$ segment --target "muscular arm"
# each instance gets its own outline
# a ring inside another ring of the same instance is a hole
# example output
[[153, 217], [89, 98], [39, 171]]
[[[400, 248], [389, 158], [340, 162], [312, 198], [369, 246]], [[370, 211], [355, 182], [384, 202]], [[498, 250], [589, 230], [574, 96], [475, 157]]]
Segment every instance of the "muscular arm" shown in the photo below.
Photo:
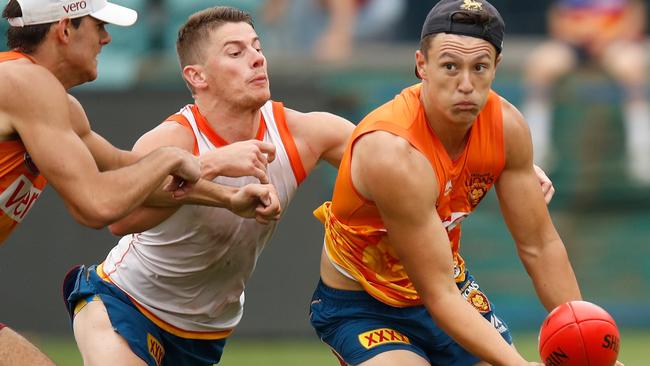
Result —
[[539, 187], [538, 181], [533, 170], [531, 137], [523, 117], [512, 105], [504, 101], [504, 132], [506, 148], [506, 165], [496, 185], [496, 190], [505, 221], [511, 232], [515, 241], [519, 255], [534, 284], [537, 294], [548, 311], [567, 301], [581, 299], [580, 291], [563, 243], [553, 225]]
[[385, 225], [391, 245], [400, 259], [429, 312], [438, 325], [467, 350], [494, 365], [522, 365], [525, 361], [506, 343], [491, 324], [486, 320], [463, 298], [454, 281], [453, 274], [453, 260], [448, 236], [434, 206], [438, 195], [438, 184], [434, 171], [426, 158], [403, 139], [385, 132], [374, 132], [360, 138], [355, 145], [352, 160], [352, 180], [357, 190], [367, 198], [375, 202]]
[[[42, 67], [33, 65], [16, 65], [14, 72], [3, 76], [5, 87], [2, 96], [2, 108], [12, 116], [11, 123], [20, 136], [36, 165], [60, 195], [74, 218], [84, 225], [97, 228], [102, 227], [120, 218], [139, 205], [149, 193], [159, 186], [168, 174], [180, 168], [185, 162], [182, 152], [177, 149], [162, 149], [150, 154], [131, 166], [117, 170], [100, 172], [90, 152], [73, 129], [70, 121], [71, 113], [67, 94], [58, 81]], [[197, 174], [192, 180], [198, 179], [198, 165], [195, 171], [186, 171], [188, 177]], [[31, 108], [26, 106], [15, 101], [29, 101]]]
[[[265, 185], [249, 185], [241, 188], [221, 185], [201, 178], [187, 194], [180, 198], [174, 198], [168, 193], [159, 190], [146, 200], [146, 205], [138, 208], [128, 216], [113, 224], [109, 228], [114, 235], [122, 235], [135, 232], [141, 232], [157, 225], [171, 216], [184, 204], [195, 204], [216, 207], [224, 207], [243, 217], [255, 218], [262, 223], [268, 223], [269, 219], [279, 219], [280, 209], [276, 194], [272, 187]], [[168, 123], [159, 126], [142, 136], [136, 143], [133, 149], [136, 154], [145, 154], [162, 146], [175, 146], [190, 152], [193, 148], [194, 139], [192, 134], [186, 128], [174, 123]], [[267, 202], [260, 204], [259, 199], [269, 198]]]
[[355, 126], [349, 121], [341, 117], [325, 112], [317, 112], [303, 113], [285, 108], [287, 121], [290, 130], [294, 138], [306, 171], [309, 172], [317, 164], [319, 160], [325, 160], [335, 167], [338, 167], [346, 147], [347, 142], [353, 131]]
[[94, 159], [99, 171], [105, 171], [117, 169], [136, 163], [142, 157], [142, 155], [119, 149], [114, 146], [100, 135], [91, 130], [90, 123], [86, 114], [78, 100], [72, 96], [68, 95], [70, 110], [70, 118], [72, 127], [74, 131], [82, 140], [90, 152]]

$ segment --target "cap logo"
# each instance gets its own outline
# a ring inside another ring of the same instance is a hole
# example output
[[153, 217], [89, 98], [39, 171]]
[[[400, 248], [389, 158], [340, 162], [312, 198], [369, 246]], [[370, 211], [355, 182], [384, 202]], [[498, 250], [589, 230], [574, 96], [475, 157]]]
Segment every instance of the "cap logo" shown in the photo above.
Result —
[[473, 0], [464, 0], [462, 6], [461, 4], [461, 9], [471, 11], [479, 11], [483, 10], [483, 5], [481, 2]]
[[83, 1], [78, 1], [67, 5], [63, 5], [63, 8], [67, 15], [71, 12], [75, 12], [86, 9], [87, 6], [86, 1], [82, 0]]

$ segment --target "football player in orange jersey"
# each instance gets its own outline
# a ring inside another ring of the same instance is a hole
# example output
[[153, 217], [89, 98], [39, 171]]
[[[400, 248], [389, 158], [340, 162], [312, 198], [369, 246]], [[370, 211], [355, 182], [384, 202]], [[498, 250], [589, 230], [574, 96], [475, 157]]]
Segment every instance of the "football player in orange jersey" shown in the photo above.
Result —
[[325, 226], [325, 243], [321, 263], [321, 280], [312, 298], [310, 319], [319, 337], [331, 347], [343, 365], [381, 366], [386, 365], [542, 365], [526, 360], [510, 345], [512, 341], [508, 327], [497, 315], [493, 305], [472, 276], [459, 252], [462, 220], [472, 212], [491, 187], [495, 185], [503, 216], [514, 238], [519, 256], [531, 278], [540, 300], [548, 311], [568, 301], [581, 299], [581, 294], [563, 243], [553, 225], [535, 177], [530, 134], [524, 118], [511, 104], [491, 90], [501, 53], [505, 25], [498, 11], [485, 0], [440, 0], [428, 15], [422, 29], [420, 49], [415, 53], [416, 73], [423, 82], [406, 89], [392, 100], [370, 113], [355, 129], [341, 163], [332, 199], [314, 212]]
[[[199, 160], [181, 149], [164, 147], [144, 156], [117, 149], [91, 130], [83, 107], [65, 90], [95, 79], [97, 75], [96, 58], [102, 47], [110, 43], [111, 37], [105, 29], [107, 23], [125, 26], [133, 24], [138, 16], [135, 11], [101, 0], [9, 0], [2, 14], [11, 25], [7, 39], [13, 51], [0, 53], [0, 197], [0, 244], [26, 215], [48, 180], [57, 191], [76, 220], [86, 226], [97, 228], [103, 227], [119, 219], [137, 207], [163, 184], [175, 195], [159, 194], [149, 200], [154, 204], [172, 204], [177, 198], [193, 202], [202, 189], [209, 204], [233, 208], [238, 214], [265, 219], [275, 217], [280, 209], [271, 186], [254, 185], [238, 190], [199, 181], [201, 172]], [[52, 365], [51, 361], [11, 329], [0, 323], [0, 365]], [[241, 164], [241, 170], [265, 180], [265, 152], [272, 153], [272, 147], [256, 143], [241, 151], [255, 152], [252, 165]], [[219, 163], [212, 160], [205, 174], [216, 174]], [[187, 191], [197, 182], [196, 189]]]
[[[114, 233], [127, 234], [111, 251], [102, 265], [76, 271], [66, 292], [77, 344], [87, 364], [151, 365], [206, 364], [215, 362], [220, 358], [224, 342], [242, 317], [244, 284], [252, 274], [255, 261], [269, 238], [269, 231], [249, 222], [243, 222], [218, 210], [191, 211], [185, 207], [155, 208], [144, 207], [110, 227]], [[274, 141], [282, 156], [274, 168], [269, 164], [269, 176], [279, 183], [280, 200], [290, 200], [301, 182], [322, 159], [338, 166], [353, 125], [342, 118], [323, 112], [301, 113], [270, 101], [269, 78], [261, 41], [253, 28], [251, 16], [237, 9], [226, 7], [215, 7], [200, 11], [191, 16], [179, 32], [177, 46], [184, 79], [192, 93], [194, 102], [142, 137], [134, 148], [143, 152], [165, 144], [203, 153], [222, 145], [256, 137]], [[553, 192], [550, 182], [541, 172], [540, 179], [549, 198]], [[184, 225], [185, 220], [192, 219], [192, 225]], [[276, 138], [269, 132], [279, 130]], [[191, 301], [192, 308], [182, 305]], [[241, 182], [231, 180], [235, 186]], [[184, 352], [191, 347], [193, 353]]]

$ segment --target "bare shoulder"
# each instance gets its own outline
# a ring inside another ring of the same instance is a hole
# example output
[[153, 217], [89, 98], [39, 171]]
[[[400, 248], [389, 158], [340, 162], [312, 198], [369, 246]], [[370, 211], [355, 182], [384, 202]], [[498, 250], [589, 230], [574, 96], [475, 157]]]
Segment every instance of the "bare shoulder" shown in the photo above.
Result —
[[160, 124], [140, 137], [136, 143], [133, 150], [145, 153], [149, 152], [157, 148], [165, 146], [175, 146], [191, 152], [193, 151], [195, 139], [193, 133], [187, 128], [175, 122], [168, 121]]
[[324, 160], [336, 167], [338, 166], [345, 150], [349, 138], [355, 126], [349, 121], [332, 113], [322, 112], [314, 112], [304, 113], [285, 108], [285, 114], [288, 127], [294, 139], [306, 170], [310, 171], [313, 166], [320, 160]]
[[353, 179], [356, 187], [359, 191], [367, 194], [367, 198], [373, 199], [377, 193], [377, 188], [385, 192], [396, 191], [403, 192], [408, 191], [435, 195], [436, 177], [432, 167], [426, 157], [405, 139], [385, 131], [374, 131], [358, 138], [353, 147], [352, 162]]
[[512, 138], [517, 139], [522, 139], [529, 138], [530, 133], [528, 125], [523, 115], [517, 108], [504, 98], [501, 98], [502, 104], [502, 110], [504, 134], [506, 139], [506, 143], [509, 143]]
[[67, 94], [61, 83], [46, 69], [42, 66], [16, 61], [1, 65], [0, 70], [0, 77], [3, 81], [0, 85], [0, 105], [2, 110], [20, 120], [22, 116], [46, 115], [52, 112], [52, 107], [56, 110], [63, 108], [67, 109], [66, 98]]
[[292, 133], [295, 134], [305, 133], [307, 134], [323, 132], [323, 129], [328, 130], [340, 131], [342, 130], [351, 132], [354, 128], [354, 124], [344, 118], [328, 112], [322, 112], [318, 111], [312, 112], [301, 112], [285, 107], [285, 115], [288, 126]]
[[516, 164], [521, 161], [527, 162], [529, 157], [532, 161], [532, 144], [530, 132], [528, 125], [524, 117], [518, 109], [505, 99], [501, 97], [502, 103], [502, 109], [504, 136], [504, 140], [506, 152], [506, 165]]
[[[47, 69], [39, 65], [18, 61], [12, 61], [2, 65], [0, 68], [0, 77], [3, 81], [0, 85], [0, 94], [4, 97], [10, 97], [2, 99], [4, 103], [14, 105], [24, 105], [30, 102], [34, 98], [42, 97], [50, 95], [54, 98], [62, 98], [67, 94], [62, 85]], [[15, 103], [22, 98], [23, 103]]]

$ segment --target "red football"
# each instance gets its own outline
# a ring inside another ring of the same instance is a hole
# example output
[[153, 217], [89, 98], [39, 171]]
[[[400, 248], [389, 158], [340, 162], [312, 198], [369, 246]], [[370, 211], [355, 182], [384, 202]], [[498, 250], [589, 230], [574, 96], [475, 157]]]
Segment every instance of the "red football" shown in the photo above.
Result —
[[542, 361], [546, 366], [611, 366], [615, 364], [618, 355], [620, 343], [620, 337], [618, 329], [614, 320], [604, 309], [592, 303], [583, 301], [572, 301], [559, 306], [549, 313], [542, 325], [539, 336], [539, 350]]

